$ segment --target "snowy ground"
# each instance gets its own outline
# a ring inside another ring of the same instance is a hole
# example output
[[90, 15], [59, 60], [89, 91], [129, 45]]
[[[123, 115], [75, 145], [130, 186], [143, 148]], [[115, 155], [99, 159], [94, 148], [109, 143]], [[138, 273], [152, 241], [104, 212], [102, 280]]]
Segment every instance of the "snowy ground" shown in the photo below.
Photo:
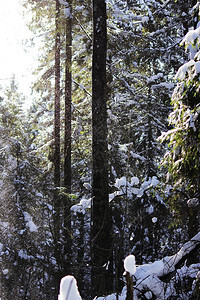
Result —
[[[195, 289], [197, 282], [200, 278], [200, 263], [195, 264], [188, 266], [184, 265], [184, 266], [177, 270], [174, 276], [169, 283], [163, 282], [160, 278], [165, 275], [172, 273], [176, 268], [177, 263], [194, 249], [200, 242], [200, 231], [197, 235], [192, 238], [189, 242], [185, 243], [177, 253], [171, 256], [166, 256], [161, 260], [139, 266], [136, 266], [135, 261], [135, 255], [130, 255], [125, 258], [124, 263], [125, 272], [129, 272], [131, 276], [134, 276], [135, 285], [134, 286], [134, 300], [139, 300], [142, 292], [147, 299], [152, 299], [153, 294], [158, 300], [169, 299], [175, 296], [179, 297], [176, 299], [185, 300], [190, 296], [183, 291], [181, 294], [177, 295], [175, 284], [178, 279], [180, 281], [186, 277], [189, 277], [193, 279], [193, 289]], [[77, 287], [75, 278], [72, 276], [65, 276], [61, 281], [60, 290], [60, 294], [57, 300], [81, 300], [81, 298]], [[113, 294], [106, 297], [100, 297], [95, 300], [116, 300], [116, 294]], [[118, 298], [120, 300], [126, 300], [127, 291], [125, 286]]]

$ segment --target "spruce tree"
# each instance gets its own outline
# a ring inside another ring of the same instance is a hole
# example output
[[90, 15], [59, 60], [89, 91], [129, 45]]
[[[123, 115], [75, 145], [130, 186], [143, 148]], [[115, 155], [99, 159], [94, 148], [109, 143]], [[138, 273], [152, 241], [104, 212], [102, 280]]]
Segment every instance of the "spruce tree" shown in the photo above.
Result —
[[93, 0], [93, 49], [92, 72], [92, 147], [92, 157], [93, 161], [92, 170], [92, 205], [91, 228], [91, 245], [92, 267], [91, 279], [92, 289], [92, 296], [100, 295], [104, 295], [112, 290], [112, 250], [111, 246], [112, 226], [109, 208], [108, 187], [108, 172], [107, 127], [107, 113], [106, 78], [106, 65], [107, 43], [106, 8], [106, 2], [101, 0]]

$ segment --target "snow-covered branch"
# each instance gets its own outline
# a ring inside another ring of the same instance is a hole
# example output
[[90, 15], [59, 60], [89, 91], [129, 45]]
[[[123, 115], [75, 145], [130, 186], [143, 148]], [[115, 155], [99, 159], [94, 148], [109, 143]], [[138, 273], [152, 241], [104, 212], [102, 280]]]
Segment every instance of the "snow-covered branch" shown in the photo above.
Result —
[[183, 258], [187, 255], [199, 244], [200, 244], [200, 231], [198, 234], [194, 236], [191, 240], [184, 244], [180, 250], [176, 254], [172, 256], [168, 256], [164, 258], [163, 258], [162, 262], [163, 260], [164, 267], [160, 275], [159, 273], [158, 276], [162, 276], [170, 273], [174, 271], [176, 266], [182, 258]]
[[[153, 262], [155, 263], [144, 264], [135, 268], [135, 258], [133, 255], [129, 255], [124, 262], [125, 271], [130, 274], [134, 274], [135, 284], [133, 287], [134, 291], [134, 295], [133, 299], [137, 300], [141, 299], [141, 294], [146, 299], [168, 300], [173, 298], [177, 296], [183, 300], [188, 299], [189, 292], [191, 296], [192, 291], [186, 292], [187, 291], [178, 292], [178, 296], [176, 289], [176, 282], [185, 282], [186, 277], [193, 279], [193, 291], [196, 289], [200, 272], [200, 263], [193, 264], [189, 266], [183, 265], [180, 269], [176, 269], [179, 262], [185, 259], [186, 260], [188, 254], [198, 246], [200, 245], [200, 232], [191, 239], [191, 240], [184, 244], [179, 251], [175, 254], [171, 256], [166, 256], [161, 260]], [[125, 286], [121, 293], [118, 297], [119, 300], [127, 300], [127, 289]], [[96, 299], [101, 300], [106, 299], [111, 300], [115, 300], [117, 295], [113, 294], [106, 297], [100, 297]], [[171, 274], [176, 270], [168, 284], [162, 278], [169, 274]]]
[[[163, 282], [161, 278], [175, 271], [177, 264], [193, 250], [200, 244], [200, 232], [191, 239], [191, 240], [184, 244], [179, 251], [175, 254], [171, 256], [167, 256], [160, 260], [150, 264], [145, 264], [137, 267], [135, 275], [136, 282], [135, 286], [134, 295], [136, 300], [137, 300], [140, 294], [144, 291], [148, 291], [147, 299], [152, 299], [148, 297], [153, 293], [156, 299], [168, 299], [175, 294], [175, 290], [173, 280], [168, 283]], [[194, 278], [200, 269], [200, 264], [196, 264], [189, 267], [184, 266], [184, 270], [181, 268], [178, 273], [183, 277], [190, 273], [189, 277], [192, 274]], [[183, 272], [180, 272], [181, 269]]]

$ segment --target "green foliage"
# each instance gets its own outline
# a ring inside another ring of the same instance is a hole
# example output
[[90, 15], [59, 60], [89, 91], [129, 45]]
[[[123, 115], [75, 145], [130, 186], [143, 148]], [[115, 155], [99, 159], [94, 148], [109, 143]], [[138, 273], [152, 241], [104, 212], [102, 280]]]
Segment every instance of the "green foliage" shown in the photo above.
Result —
[[[198, 56], [197, 54], [193, 63], [187, 64], [180, 68], [177, 74], [181, 79], [177, 84], [172, 97], [173, 112], [169, 115], [169, 123], [172, 129], [167, 132], [162, 134], [160, 141], [169, 140], [169, 150], [165, 155], [163, 163], [168, 166], [169, 173], [172, 175], [176, 188], [181, 187], [187, 190], [191, 196], [199, 193], [200, 183], [200, 159], [199, 161], [200, 153], [200, 111], [199, 88], [200, 88], [199, 75], [196, 71], [199, 63]], [[182, 73], [184, 69], [186, 71]]]
[[184, 38], [182, 43], [185, 43], [187, 49], [191, 51], [190, 55], [192, 59], [180, 67], [176, 75], [178, 81], [172, 96], [173, 111], [169, 116], [169, 123], [172, 129], [167, 132], [164, 132], [159, 139], [162, 141], [168, 141], [169, 150], [165, 155], [162, 164], [168, 167], [168, 181], [172, 184], [173, 188], [171, 192], [169, 204], [175, 213], [176, 220], [182, 220], [187, 226], [187, 231], [190, 237], [198, 232], [200, 221], [199, 207], [200, 193], [200, 107], [200, 98], [199, 92], [200, 84], [199, 67], [200, 63], [199, 58], [200, 58], [198, 50], [200, 45], [199, 38], [199, 28], [196, 29], [189, 32]]

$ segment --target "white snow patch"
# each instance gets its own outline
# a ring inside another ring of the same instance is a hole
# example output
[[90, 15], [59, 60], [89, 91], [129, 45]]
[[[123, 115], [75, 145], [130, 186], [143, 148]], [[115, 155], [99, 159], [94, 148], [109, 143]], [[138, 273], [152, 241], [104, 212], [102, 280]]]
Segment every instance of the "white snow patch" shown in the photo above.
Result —
[[8, 158], [8, 162], [9, 166], [8, 164], [8, 169], [11, 171], [15, 170], [17, 167], [17, 161], [11, 154]]
[[7, 222], [0, 221], [0, 225], [4, 228], [7, 229], [5, 228], [9, 228], [9, 223]]
[[143, 18], [142, 16], [142, 23], [147, 23], [149, 21], [149, 17], [148, 16], [144, 16]]
[[82, 12], [84, 10], [84, 6], [76, 6], [75, 9], [77, 12]]
[[8, 269], [4, 269], [3, 271], [2, 269], [2, 273], [5, 275], [7, 275], [9, 273]]
[[83, 184], [84, 188], [90, 191], [92, 190], [92, 187], [89, 183], [85, 182]]
[[37, 197], [43, 198], [43, 195], [41, 193], [37, 192], [36, 194], [36, 198]]
[[184, 44], [185, 42], [186, 45], [191, 44], [193, 44], [195, 41], [200, 35], [200, 27], [198, 27], [198, 28], [194, 30], [190, 30], [186, 35], [182, 41], [181, 44]]
[[[185, 265], [180, 269], [176, 270], [176, 272], [169, 283], [164, 282], [160, 278], [164, 275], [171, 273], [175, 271], [177, 263], [187, 254], [194, 249], [196, 245], [200, 243], [200, 232], [195, 236], [191, 240], [184, 244], [180, 250], [175, 254], [171, 256], [166, 256], [161, 260], [135, 267], [135, 257], [132, 257], [132, 255], [127, 256], [124, 262], [125, 270], [133, 275], [134, 271], [134, 277], [136, 280], [134, 291], [134, 299], [137, 300], [141, 299], [141, 294], [146, 290], [145, 295], [146, 299], [151, 299], [153, 294], [157, 300], [170, 299], [175, 297], [177, 298], [176, 286], [178, 281], [185, 280], [185, 277], [189, 277], [194, 279], [193, 285], [195, 289], [195, 280], [200, 277], [200, 263], [190, 265], [190, 266]], [[115, 300], [117, 295], [113, 294], [112, 295], [96, 298], [99, 300]], [[122, 291], [121, 295], [119, 295], [119, 300], [125, 300], [127, 295], [127, 289], [125, 286]], [[180, 299], [188, 299], [188, 294], [184, 294]]]
[[145, 299], [152, 299], [152, 292], [148, 291], [143, 295], [147, 298]]
[[38, 231], [38, 227], [36, 226], [32, 220], [32, 218], [28, 212], [24, 212], [23, 215], [24, 213], [24, 218], [27, 223], [27, 227], [28, 226], [30, 231], [32, 232], [36, 232]]
[[152, 85], [152, 89], [155, 89], [162, 88], [162, 87], [170, 90], [174, 89], [174, 83], [160, 82], [162, 83]]
[[71, 208], [71, 211], [75, 213], [82, 213], [84, 214], [86, 209], [90, 209], [91, 208], [91, 204], [92, 198], [86, 199], [82, 198], [84, 199], [81, 199], [79, 203], [75, 205], [74, 204]]
[[69, 275], [62, 278], [60, 284], [60, 293], [58, 297], [58, 300], [81, 300], [81, 297], [79, 293], [76, 280], [73, 276]]
[[158, 260], [160, 261], [155, 261], [154, 263], [150, 264], [150, 268], [147, 273], [148, 274], [158, 274], [163, 271], [164, 267], [164, 264], [162, 260]]
[[200, 73], [200, 61], [196, 62], [194, 66], [195, 70], [195, 75], [196, 75]]
[[194, 59], [199, 60], [200, 60], [200, 51], [198, 51], [195, 55]]
[[71, 13], [70, 8], [68, 8], [68, 7], [64, 9], [64, 13], [66, 18], [67, 18], [71, 17]]
[[123, 191], [116, 191], [113, 193], [109, 194], [109, 201], [111, 201], [117, 196], [123, 195], [124, 194]]
[[120, 177], [122, 178], [117, 178], [115, 183], [115, 187], [127, 186], [125, 185], [127, 184], [126, 177]]
[[63, 5], [67, 5], [68, 7], [68, 2], [63, 0], [59, 0], [60, 4]]
[[157, 186], [158, 185], [160, 181], [158, 180], [156, 176], [153, 176], [151, 182], [152, 187], [153, 186]]
[[131, 186], [136, 185], [140, 184], [139, 183], [139, 181], [138, 177], [132, 177], [131, 180]]
[[159, 73], [155, 75], [150, 77], [149, 79], [148, 77], [147, 83], [151, 83], [156, 81], [157, 80], [161, 78], [163, 78], [164, 74], [163, 76], [163, 73]]
[[181, 66], [178, 70], [176, 74], [175, 79], [179, 79], [178, 78], [182, 80], [184, 79], [187, 72], [188, 72], [188, 68], [195, 65], [195, 61], [194, 60], [190, 60], [190, 61]]
[[153, 217], [152, 220], [153, 223], [156, 223], [157, 221], [157, 217]]
[[114, 199], [116, 194], [114, 193], [116, 192], [109, 194], [109, 202], [113, 200]]
[[131, 156], [136, 159], [140, 159], [141, 161], [145, 161], [145, 157], [143, 156], [138, 155], [140, 154], [135, 153], [132, 151], [130, 151]]
[[18, 255], [20, 258], [27, 259], [27, 251], [25, 249], [21, 249], [20, 251], [19, 249]]
[[80, 205], [84, 208], [83, 209], [91, 208], [91, 198], [89, 199], [83, 199], [80, 201]]
[[152, 214], [154, 212], [154, 208], [152, 204], [150, 206], [146, 208], [146, 212], [150, 214]]
[[130, 275], [131, 275], [135, 274], [136, 270], [135, 260], [135, 256], [134, 255], [130, 255], [126, 257], [124, 261], [124, 267], [125, 271], [130, 273]]

